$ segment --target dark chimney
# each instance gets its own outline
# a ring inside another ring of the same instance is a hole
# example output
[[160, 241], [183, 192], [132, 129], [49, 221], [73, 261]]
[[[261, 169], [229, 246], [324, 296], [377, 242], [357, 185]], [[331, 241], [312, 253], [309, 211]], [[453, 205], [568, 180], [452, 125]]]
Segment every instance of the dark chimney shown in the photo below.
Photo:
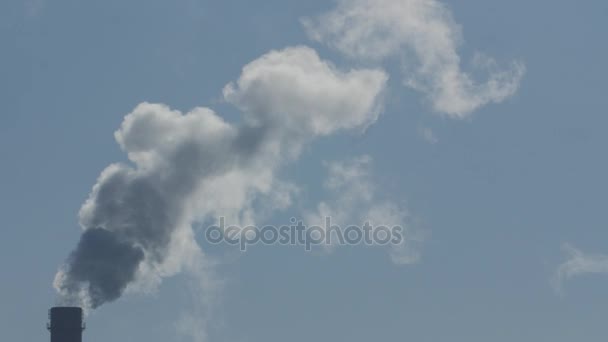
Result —
[[51, 334], [51, 342], [82, 342], [82, 332], [85, 327], [83, 321], [83, 310], [79, 307], [54, 307], [49, 310], [49, 318], [50, 322], [46, 325]]

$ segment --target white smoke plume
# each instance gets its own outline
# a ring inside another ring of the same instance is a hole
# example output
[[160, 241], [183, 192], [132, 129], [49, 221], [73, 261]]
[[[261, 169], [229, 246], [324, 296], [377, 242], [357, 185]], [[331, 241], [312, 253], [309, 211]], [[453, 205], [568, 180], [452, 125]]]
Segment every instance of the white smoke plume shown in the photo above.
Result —
[[434, 110], [454, 118], [464, 118], [480, 107], [490, 103], [498, 103], [513, 95], [516, 91], [525, 71], [524, 65], [519, 62], [513, 62], [507, 67], [501, 69], [492, 58], [479, 54], [474, 58], [473, 66], [489, 73], [486, 82], [476, 82], [471, 75], [461, 70], [461, 59], [458, 53], [458, 48], [462, 41], [461, 28], [454, 20], [447, 6], [436, 0], [336, 0], [337, 4], [336, 8], [315, 18], [306, 18], [301, 20], [311, 39], [324, 43], [351, 58], [370, 62], [378, 62], [391, 58], [398, 58], [401, 63], [405, 85], [426, 94]]
[[277, 168], [297, 158], [302, 147], [311, 140], [343, 130], [361, 130], [376, 120], [380, 111], [380, 99], [388, 77], [383, 71], [371, 69], [342, 71], [320, 58], [312, 48], [298, 46], [270, 52], [245, 66], [239, 79], [224, 88], [224, 98], [243, 111], [243, 121], [237, 124], [227, 123], [210, 108], [196, 108], [184, 114], [161, 104], [142, 103], [127, 115], [114, 137], [130, 160], [129, 164], [112, 164], [102, 172], [89, 197], [80, 209], [79, 218], [83, 231], [81, 240], [57, 274], [54, 284], [64, 301], [92, 309], [120, 297], [127, 288], [136, 287], [148, 282], [158, 283], [163, 278], [184, 270], [199, 272], [208, 266], [204, 254], [194, 239], [191, 223], [225, 216], [236, 222], [249, 223], [256, 218], [252, 209], [258, 196], [273, 196], [282, 200], [273, 203], [279, 207], [289, 204], [290, 187], [276, 178]]

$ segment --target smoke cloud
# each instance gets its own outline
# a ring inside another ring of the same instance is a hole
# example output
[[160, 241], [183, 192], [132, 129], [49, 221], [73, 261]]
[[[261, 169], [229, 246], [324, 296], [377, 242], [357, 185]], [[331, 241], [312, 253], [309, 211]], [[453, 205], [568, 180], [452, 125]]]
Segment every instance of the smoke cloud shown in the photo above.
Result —
[[196, 108], [184, 114], [161, 104], [142, 103], [127, 115], [114, 137], [129, 158], [130, 164], [112, 164], [103, 171], [79, 213], [79, 221], [83, 231], [80, 242], [56, 275], [54, 284], [63, 301], [93, 309], [117, 298], [128, 288], [160, 282], [163, 278], [184, 270], [197, 270], [206, 257], [194, 239], [192, 223], [224, 216], [242, 224], [254, 221], [256, 200], [260, 197], [274, 198], [269, 202], [275, 209], [289, 205], [293, 186], [276, 178], [276, 172], [281, 166], [296, 159], [304, 145], [316, 138], [344, 130], [361, 130], [376, 120], [380, 112], [380, 99], [388, 77], [383, 71], [372, 69], [342, 71], [320, 58], [312, 48], [298, 46], [270, 52], [245, 66], [239, 79], [223, 88], [225, 100], [243, 110], [243, 121], [238, 124], [227, 123], [210, 108]]
[[[237, 123], [228, 122], [209, 108], [199, 107], [183, 113], [162, 104], [142, 103], [126, 116], [115, 134], [116, 141], [127, 155], [130, 162], [109, 165], [101, 174], [78, 214], [83, 232], [79, 243], [56, 274], [54, 283], [63, 303], [93, 308], [117, 299], [126, 291], [155, 288], [164, 278], [187, 270], [203, 281], [211, 283], [205, 273], [210, 262], [195, 240], [193, 223], [213, 221], [222, 216], [236, 225], [245, 226], [254, 223], [260, 212], [285, 208], [291, 204], [296, 186], [276, 176], [281, 167], [297, 159], [302, 149], [313, 140], [342, 131], [363, 131], [378, 119], [388, 75], [378, 68], [343, 70], [320, 58], [315, 50], [304, 45], [269, 52], [243, 67], [240, 77], [223, 88], [223, 99], [242, 111], [242, 120]], [[463, 118], [482, 105], [501, 101], [514, 93], [524, 72], [523, 64], [513, 63], [508, 69], [498, 70], [492, 58], [478, 57], [476, 64], [491, 71], [487, 82], [479, 84], [461, 69], [457, 48], [461, 39], [459, 27], [454, 23], [448, 10], [436, 0], [339, 0], [335, 9], [316, 18], [303, 21], [311, 38], [324, 43], [353, 58], [377, 62], [395, 56], [403, 59], [405, 84], [427, 94], [435, 110], [457, 118]], [[338, 218], [365, 212], [374, 221], [387, 220], [399, 225], [408, 217], [402, 208], [388, 201], [377, 203], [367, 171], [370, 161], [365, 158], [348, 163], [330, 164], [330, 179], [326, 186], [336, 199], [323, 202], [309, 215], [311, 220], [334, 212]], [[401, 248], [390, 253], [396, 263], [412, 263], [418, 259], [418, 250]], [[198, 325], [185, 320], [184, 326]], [[366, 193], [368, 197], [353, 199]]]
[[525, 71], [524, 65], [519, 62], [512, 62], [508, 67], [500, 68], [492, 58], [478, 53], [473, 62], [474, 67], [488, 73], [488, 79], [484, 82], [476, 82], [471, 75], [461, 70], [461, 59], [457, 52], [462, 40], [461, 28], [454, 20], [447, 6], [436, 0], [337, 0], [337, 5], [334, 9], [315, 18], [306, 18], [302, 21], [311, 39], [324, 43], [351, 58], [371, 62], [380, 62], [389, 58], [398, 58], [401, 62], [405, 85], [426, 94], [434, 110], [454, 118], [464, 118], [480, 107], [490, 103], [498, 103], [513, 95], [517, 89]]

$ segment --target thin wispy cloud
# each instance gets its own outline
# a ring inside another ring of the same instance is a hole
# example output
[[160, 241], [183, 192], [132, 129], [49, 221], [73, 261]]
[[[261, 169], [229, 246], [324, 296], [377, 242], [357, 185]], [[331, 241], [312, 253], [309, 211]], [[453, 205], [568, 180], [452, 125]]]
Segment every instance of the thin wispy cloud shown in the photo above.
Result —
[[566, 260], [558, 267], [553, 280], [553, 284], [556, 290], [561, 293], [564, 287], [564, 283], [571, 278], [592, 274], [608, 274], [608, 255], [602, 254], [596, 254], [586, 253], [569, 244], [565, 244], [561, 247], [567, 256]]
[[[403, 240], [398, 244], [390, 245], [389, 255], [392, 261], [397, 264], [410, 264], [418, 262], [420, 258], [420, 248], [423, 241], [422, 232], [413, 228], [409, 223], [409, 214], [405, 207], [381, 196], [373, 180], [372, 167], [372, 157], [364, 155], [349, 160], [326, 162], [327, 177], [323, 184], [327, 194], [327, 199], [319, 202], [314, 210], [309, 211], [304, 215], [308, 224], [326, 228], [326, 219], [331, 217], [331, 224], [342, 227], [355, 226], [360, 226], [367, 222], [374, 228], [381, 226], [388, 227], [398, 226], [402, 228]], [[331, 252], [335, 247], [335, 245], [324, 245], [326, 252]]]
[[431, 128], [427, 127], [419, 126], [418, 131], [419, 135], [427, 142], [431, 144], [435, 144], [439, 142], [439, 140], [436, 135], [434, 131]]

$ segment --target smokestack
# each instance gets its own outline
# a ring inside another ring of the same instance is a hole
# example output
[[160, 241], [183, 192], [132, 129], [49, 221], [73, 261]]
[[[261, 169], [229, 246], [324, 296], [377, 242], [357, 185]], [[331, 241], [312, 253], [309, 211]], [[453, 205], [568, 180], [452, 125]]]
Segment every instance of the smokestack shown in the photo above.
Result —
[[49, 318], [50, 322], [46, 325], [51, 334], [51, 342], [82, 342], [82, 332], [85, 328], [83, 320], [83, 310], [79, 307], [54, 307], [49, 310]]

